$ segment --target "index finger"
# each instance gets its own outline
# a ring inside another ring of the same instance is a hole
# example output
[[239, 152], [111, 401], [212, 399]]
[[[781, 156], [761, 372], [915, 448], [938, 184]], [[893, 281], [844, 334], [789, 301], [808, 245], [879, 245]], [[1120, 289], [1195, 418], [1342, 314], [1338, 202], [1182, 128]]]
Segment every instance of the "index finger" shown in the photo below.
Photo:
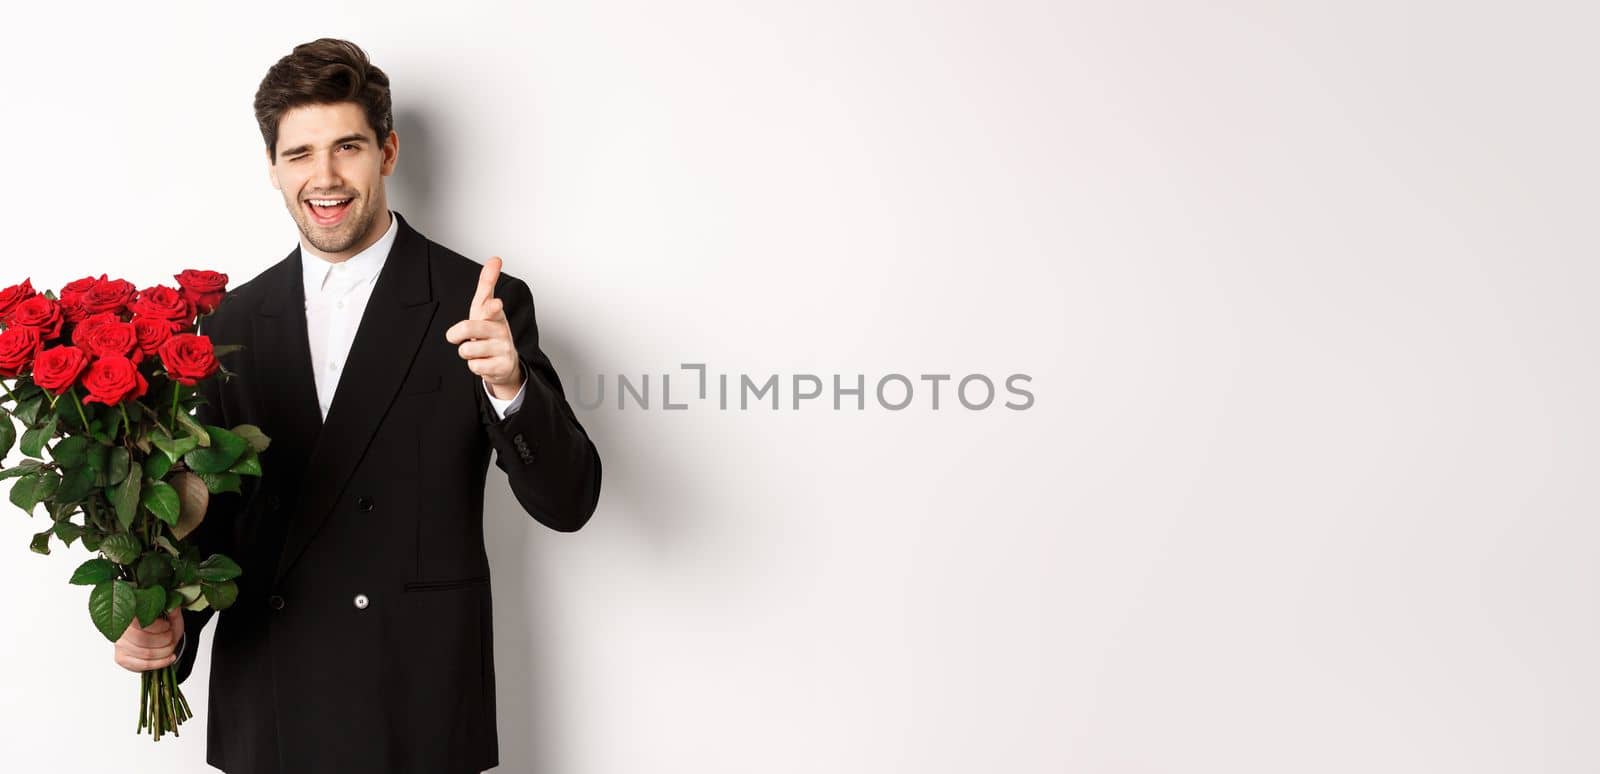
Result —
[[498, 256], [493, 256], [483, 265], [472, 304], [473, 318], [476, 320], [483, 304], [493, 297], [494, 288], [498, 281], [502, 262]]

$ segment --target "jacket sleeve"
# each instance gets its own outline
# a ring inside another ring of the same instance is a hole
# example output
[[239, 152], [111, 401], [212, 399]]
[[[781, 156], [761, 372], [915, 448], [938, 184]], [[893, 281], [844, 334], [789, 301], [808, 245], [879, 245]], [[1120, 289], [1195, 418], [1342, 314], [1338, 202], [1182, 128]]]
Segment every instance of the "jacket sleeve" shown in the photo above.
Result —
[[601, 483], [601, 462], [596, 449], [566, 399], [557, 373], [539, 346], [532, 294], [525, 281], [503, 273], [495, 295], [502, 300], [524, 375], [523, 400], [519, 409], [503, 418], [497, 417], [484, 390], [476, 390], [481, 419], [496, 454], [496, 465], [507, 474], [512, 491], [524, 509], [539, 522], [557, 531], [572, 532], [581, 528], [596, 510]]
[[[227, 492], [210, 495], [206, 516], [195, 530], [186, 537], [186, 541], [197, 546], [202, 560], [214, 553], [221, 553], [238, 560], [232, 541], [233, 524], [242, 499], [238, 493]], [[184, 633], [180, 642], [175, 677], [180, 684], [189, 676], [197, 656], [200, 632], [217, 611], [209, 607], [197, 612], [181, 607], [184, 624]], [[205, 402], [196, 409], [195, 417], [200, 424], [231, 427], [224, 413], [221, 391], [223, 378], [220, 374], [201, 382], [197, 390]], [[188, 644], [191, 637], [196, 644]]]

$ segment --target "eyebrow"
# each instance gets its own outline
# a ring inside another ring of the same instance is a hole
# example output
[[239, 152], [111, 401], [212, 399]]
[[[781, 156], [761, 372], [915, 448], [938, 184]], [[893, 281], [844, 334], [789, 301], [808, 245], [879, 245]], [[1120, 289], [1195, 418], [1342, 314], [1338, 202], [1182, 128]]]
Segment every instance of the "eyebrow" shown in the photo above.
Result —
[[[343, 144], [357, 142], [369, 142], [368, 138], [364, 135], [360, 134], [349, 134], [336, 139], [331, 142], [329, 146], [337, 146]], [[280, 156], [290, 156], [309, 151], [313, 148], [309, 143], [298, 146], [278, 152]]]

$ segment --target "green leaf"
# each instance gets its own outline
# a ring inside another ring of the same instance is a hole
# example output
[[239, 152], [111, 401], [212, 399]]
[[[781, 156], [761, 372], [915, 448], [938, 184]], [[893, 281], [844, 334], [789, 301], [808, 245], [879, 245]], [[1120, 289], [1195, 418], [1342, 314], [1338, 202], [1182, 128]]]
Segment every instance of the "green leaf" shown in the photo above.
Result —
[[50, 450], [52, 458], [61, 466], [65, 468], [74, 468], [86, 465], [88, 449], [91, 442], [88, 437], [81, 435], [72, 435], [59, 442]]
[[43, 451], [46, 444], [54, 435], [57, 425], [57, 419], [52, 416], [44, 425], [36, 428], [31, 428], [23, 433], [19, 449], [23, 454], [32, 457], [43, 459]]
[[88, 466], [72, 468], [64, 478], [56, 495], [58, 500], [65, 503], [75, 503], [83, 500], [93, 491], [96, 474]]
[[185, 435], [174, 438], [169, 438], [159, 435], [151, 437], [151, 442], [159, 449], [166, 453], [171, 462], [175, 462], [184, 455], [199, 446], [197, 439], [189, 435]]
[[170, 469], [174, 459], [164, 454], [158, 455], [152, 454], [144, 460], [144, 473], [147, 477], [158, 481], [165, 478]]
[[42, 393], [32, 398], [27, 398], [20, 401], [17, 407], [12, 413], [25, 424], [30, 426], [36, 421], [40, 408], [44, 402], [44, 397]]
[[45, 467], [45, 463], [36, 460], [24, 459], [14, 467], [0, 471], [0, 480], [26, 475], [39, 470]]
[[60, 496], [60, 491], [58, 487], [57, 493], [50, 500], [44, 501], [47, 507], [47, 511], [52, 521], [58, 522], [70, 517], [77, 509], [77, 503], [63, 501]]
[[46, 555], [50, 554], [49, 539], [53, 533], [52, 529], [47, 529], [34, 535], [30, 547], [33, 552]]
[[[174, 560], [174, 582], [181, 587], [196, 583], [199, 579], [196, 563], [187, 558], [179, 558]], [[192, 601], [192, 597], [187, 597], [185, 601]]]
[[112, 561], [124, 565], [132, 565], [140, 556], [143, 546], [139, 538], [129, 533], [116, 533], [105, 537], [98, 549]]
[[160, 481], [155, 481], [145, 488], [141, 496], [142, 504], [164, 522], [171, 526], [175, 526], [178, 522], [180, 507], [178, 493], [167, 483]]
[[224, 345], [217, 345], [213, 347], [213, 356], [218, 358], [236, 351], [244, 349], [244, 345], [240, 344], [226, 344]]
[[203, 594], [211, 608], [218, 610], [222, 610], [231, 606], [237, 598], [238, 592], [237, 584], [232, 581], [218, 583], [202, 583]]
[[232, 580], [241, 574], [243, 570], [232, 560], [223, 554], [213, 554], [200, 564], [197, 569], [198, 576], [204, 581], [209, 581], [215, 583]]
[[51, 470], [40, 470], [24, 476], [13, 485], [10, 494], [10, 501], [32, 516], [34, 508], [38, 503], [53, 495], [60, 484], [60, 477]]
[[166, 594], [165, 605], [163, 609], [164, 613], [173, 609], [181, 607], [185, 602], [183, 596], [175, 589], [167, 589]]
[[136, 472], [126, 476], [121, 483], [114, 487], [111, 497], [119, 524], [125, 530], [130, 528], [138, 511], [141, 493], [142, 476]]
[[101, 534], [93, 530], [86, 530], [81, 539], [83, 547], [90, 551], [98, 551], [102, 538]]
[[116, 565], [104, 558], [97, 557], [86, 561], [77, 568], [69, 582], [74, 585], [94, 585], [115, 577]]
[[163, 587], [147, 587], [135, 589], [133, 593], [135, 600], [135, 615], [143, 628], [152, 624], [162, 615], [167, 597], [167, 590]]
[[197, 583], [178, 587], [178, 591], [186, 603], [185, 608], [191, 610], [202, 610], [207, 607], [208, 601], [204, 595], [202, 584]]
[[228, 470], [250, 446], [245, 439], [224, 428], [209, 425], [205, 427], [211, 443], [204, 448], [194, 450], [184, 455], [184, 461], [196, 474], [211, 473], [220, 473]]
[[135, 568], [135, 575], [141, 587], [164, 586], [173, 576], [171, 560], [167, 555], [159, 552], [150, 552], [140, 557]]
[[170, 554], [174, 558], [178, 557], [180, 553], [176, 546], [164, 535], [160, 535], [155, 538], [155, 544]]
[[15, 426], [10, 416], [6, 414], [0, 414], [0, 460], [8, 455], [17, 438]]
[[229, 491], [242, 494], [240, 476], [236, 473], [229, 472], [225, 473], [208, 473], [196, 474], [206, 485], [209, 493], [217, 493]]
[[83, 527], [72, 522], [71, 521], [58, 521], [52, 526], [52, 531], [66, 546], [70, 547], [73, 541], [82, 536], [85, 531]]
[[86, 463], [88, 468], [98, 473], [102, 473], [107, 472], [110, 447], [102, 444], [95, 444], [88, 449], [86, 456]]
[[179, 411], [176, 415], [178, 422], [197, 442], [200, 447], [210, 446], [210, 438], [207, 432], [194, 418], [184, 411]]
[[116, 642], [126, 630], [133, 619], [135, 608], [134, 590], [132, 585], [123, 580], [107, 580], [96, 585], [90, 595], [89, 604], [90, 615], [97, 629], [111, 642]]
[[242, 424], [233, 428], [233, 432], [246, 440], [252, 449], [258, 453], [267, 450], [270, 444], [270, 438], [264, 434], [258, 426], [251, 424]]
[[118, 446], [110, 450], [107, 471], [106, 485], [111, 486], [117, 485], [127, 477], [130, 468], [131, 458], [129, 451], [124, 447]]
[[229, 468], [229, 472], [245, 475], [262, 476], [262, 470], [257, 451], [253, 448], [247, 448], [244, 454]]

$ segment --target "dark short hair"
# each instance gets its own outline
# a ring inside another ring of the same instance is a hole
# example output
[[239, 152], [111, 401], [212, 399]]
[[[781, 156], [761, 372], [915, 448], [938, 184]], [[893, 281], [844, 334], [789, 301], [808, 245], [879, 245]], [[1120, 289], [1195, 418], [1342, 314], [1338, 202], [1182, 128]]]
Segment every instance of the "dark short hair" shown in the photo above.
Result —
[[349, 41], [331, 38], [320, 39], [298, 45], [270, 68], [260, 84], [254, 100], [255, 115], [270, 157], [275, 164], [279, 122], [285, 112], [302, 105], [353, 102], [361, 107], [381, 146], [393, 128], [392, 107], [388, 76], [372, 63], [364, 51]]

